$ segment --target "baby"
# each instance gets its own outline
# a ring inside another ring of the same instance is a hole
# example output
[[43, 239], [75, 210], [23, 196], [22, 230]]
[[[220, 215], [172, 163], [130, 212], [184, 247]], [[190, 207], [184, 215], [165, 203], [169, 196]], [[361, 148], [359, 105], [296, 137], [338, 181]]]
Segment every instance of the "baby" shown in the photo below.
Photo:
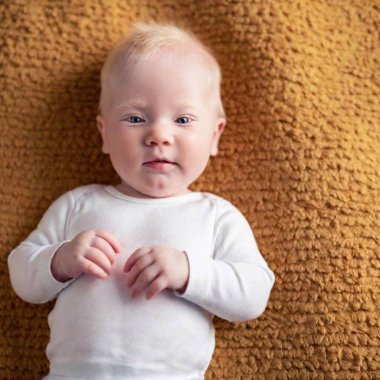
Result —
[[116, 186], [93, 184], [79, 187], [62, 195], [49, 207], [37, 227], [9, 256], [8, 261], [12, 286], [21, 299], [34, 303], [42, 303], [58, 298], [48, 318], [51, 334], [47, 350], [50, 366], [49, 380], [76, 379], [127, 380], [203, 380], [215, 346], [213, 315], [232, 321], [250, 320], [258, 317], [266, 307], [275, 278], [260, 253], [249, 225], [243, 215], [229, 202], [211, 193], [190, 191], [189, 187], [203, 172], [210, 157], [218, 154], [218, 143], [226, 123], [220, 92], [221, 75], [218, 63], [208, 49], [191, 33], [170, 25], [139, 24], [120, 42], [109, 55], [102, 69], [100, 107], [97, 123], [102, 139], [102, 151], [108, 155], [122, 182]]

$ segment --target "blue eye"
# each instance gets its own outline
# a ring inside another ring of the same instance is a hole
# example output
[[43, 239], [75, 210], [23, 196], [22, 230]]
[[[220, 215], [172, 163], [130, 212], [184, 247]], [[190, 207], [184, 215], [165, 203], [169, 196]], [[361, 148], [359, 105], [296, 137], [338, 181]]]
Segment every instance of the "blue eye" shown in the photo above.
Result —
[[138, 116], [130, 116], [124, 119], [126, 120], [126, 121], [133, 124], [143, 123], [145, 120]]
[[176, 118], [176, 123], [181, 124], [186, 124], [192, 121], [191, 120], [189, 117], [181, 117], [177, 119]]

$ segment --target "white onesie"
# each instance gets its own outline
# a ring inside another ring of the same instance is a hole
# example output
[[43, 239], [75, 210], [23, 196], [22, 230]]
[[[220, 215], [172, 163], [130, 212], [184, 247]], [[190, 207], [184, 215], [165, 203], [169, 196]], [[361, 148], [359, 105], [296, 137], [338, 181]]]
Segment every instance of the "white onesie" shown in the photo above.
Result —
[[[141, 199], [125, 195], [112, 186], [93, 184], [79, 187], [62, 195], [48, 209], [35, 230], [9, 255], [8, 262], [12, 285], [17, 294], [27, 302], [42, 303], [57, 298], [54, 308], [48, 317], [51, 334], [47, 352], [50, 363], [50, 373], [45, 379], [52, 380], [75, 379], [108, 380], [202, 380], [213, 353], [215, 343], [213, 321], [215, 315], [233, 322], [257, 318], [265, 309], [275, 277], [259, 252], [249, 224], [241, 213], [229, 202], [213, 194], [194, 192], [169, 198]], [[190, 267], [190, 276], [186, 291], [182, 294], [169, 290], [164, 291], [151, 300], [146, 300], [144, 295], [132, 300], [122, 268], [130, 254], [141, 246], [166, 245], [187, 253]], [[104, 229], [115, 235], [123, 247], [110, 276], [103, 280], [84, 274], [66, 283], [60, 283], [53, 278], [50, 268], [52, 256], [61, 245], [84, 230]]]

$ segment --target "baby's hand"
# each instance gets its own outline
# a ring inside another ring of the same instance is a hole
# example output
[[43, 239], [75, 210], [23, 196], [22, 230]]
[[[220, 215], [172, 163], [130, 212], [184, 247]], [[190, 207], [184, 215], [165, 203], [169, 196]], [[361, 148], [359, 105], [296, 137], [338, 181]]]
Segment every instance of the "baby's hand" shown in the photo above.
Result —
[[90, 230], [78, 234], [75, 238], [61, 246], [57, 251], [52, 259], [51, 268], [52, 273], [57, 281], [64, 282], [77, 277], [82, 273], [91, 274], [99, 278], [104, 279], [110, 274], [111, 268], [116, 258], [116, 253], [120, 252], [121, 246], [117, 239], [111, 234], [104, 230], [98, 230], [94, 231]]
[[186, 288], [189, 276], [189, 265], [186, 253], [166, 246], [154, 246], [150, 247], [143, 247], [136, 250], [128, 259], [123, 270], [128, 273], [127, 285], [131, 290], [132, 299], [136, 297], [140, 294], [147, 288], [146, 299], [151, 299], [160, 292], [167, 288], [184, 292]]

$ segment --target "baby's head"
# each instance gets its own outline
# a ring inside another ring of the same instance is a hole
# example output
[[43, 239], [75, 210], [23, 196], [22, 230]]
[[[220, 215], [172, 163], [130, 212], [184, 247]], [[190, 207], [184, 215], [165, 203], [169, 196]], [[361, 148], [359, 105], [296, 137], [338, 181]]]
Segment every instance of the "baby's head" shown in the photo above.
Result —
[[139, 197], [165, 197], [183, 194], [189, 191], [188, 186], [198, 178], [206, 167], [210, 156], [215, 156], [218, 151], [218, 143], [226, 122], [220, 94], [221, 73], [218, 63], [208, 49], [191, 33], [170, 25], [140, 24], [135, 27], [115, 48], [108, 56], [101, 72], [101, 93], [97, 123], [103, 142], [103, 152], [110, 155], [110, 159], [114, 168], [122, 180], [119, 190], [128, 195]]

